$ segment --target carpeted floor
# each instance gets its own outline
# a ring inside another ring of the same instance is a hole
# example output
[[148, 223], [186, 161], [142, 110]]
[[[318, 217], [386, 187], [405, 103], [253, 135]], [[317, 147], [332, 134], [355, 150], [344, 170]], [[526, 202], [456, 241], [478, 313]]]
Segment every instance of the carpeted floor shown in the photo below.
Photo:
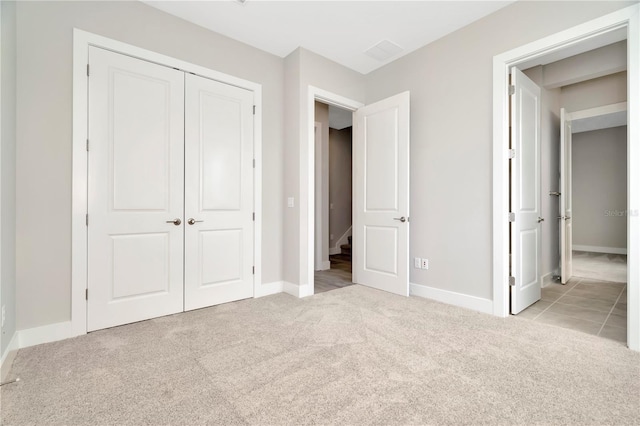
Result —
[[405, 298], [355, 285], [300, 300], [284, 294], [232, 303], [101, 331], [81, 337], [20, 350], [8, 378], [19, 376], [21, 381], [1, 388], [3, 425], [74, 425], [251, 424], [591, 424], [640, 425], [640, 355], [613, 341], [515, 317], [503, 319], [418, 298]]

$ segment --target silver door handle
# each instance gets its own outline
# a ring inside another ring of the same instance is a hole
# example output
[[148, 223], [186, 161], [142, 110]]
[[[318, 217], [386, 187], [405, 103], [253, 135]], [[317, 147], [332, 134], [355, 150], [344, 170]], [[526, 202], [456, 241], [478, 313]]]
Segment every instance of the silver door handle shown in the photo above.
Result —
[[561, 194], [562, 193], [555, 191], [549, 192], [549, 195], [552, 196], [560, 196]]
[[182, 222], [180, 218], [177, 218], [173, 220], [166, 221], [166, 223], [172, 223], [176, 226], [179, 226]]
[[567, 216], [559, 216], [556, 218], [563, 220], [567, 220], [571, 219], [571, 217]]
[[545, 220], [543, 219], [545, 218], [538, 217], [537, 223], [538, 222], [539, 223]]
[[397, 220], [404, 223], [405, 221], [406, 223], [406, 218], [403, 216], [399, 218], [394, 218], [392, 219]]
[[193, 218], [189, 218], [187, 222], [190, 225], [195, 225], [193, 224], [203, 222], [203, 220], [196, 220]]

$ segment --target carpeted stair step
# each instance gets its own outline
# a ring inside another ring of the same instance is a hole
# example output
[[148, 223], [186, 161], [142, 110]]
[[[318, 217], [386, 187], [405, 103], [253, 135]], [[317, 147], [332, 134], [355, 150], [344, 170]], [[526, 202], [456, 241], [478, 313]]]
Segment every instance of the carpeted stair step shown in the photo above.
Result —
[[351, 255], [351, 244], [344, 244], [340, 246], [341, 248], [341, 254], [346, 255]]

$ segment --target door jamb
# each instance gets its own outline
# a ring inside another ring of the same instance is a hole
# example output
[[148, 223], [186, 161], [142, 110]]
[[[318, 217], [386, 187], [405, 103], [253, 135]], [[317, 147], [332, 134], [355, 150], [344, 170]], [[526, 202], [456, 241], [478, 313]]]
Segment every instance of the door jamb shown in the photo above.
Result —
[[87, 138], [88, 132], [88, 85], [87, 70], [89, 47], [94, 46], [158, 64], [175, 68], [227, 84], [252, 91], [256, 108], [254, 119], [254, 208], [255, 212], [254, 233], [254, 297], [259, 297], [262, 280], [262, 178], [262, 86], [259, 84], [122, 42], [74, 28], [73, 33], [73, 123], [72, 150], [72, 214], [71, 221], [72, 235], [71, 296], [71, 336], [87, 334], [87, 302], [85, 293], [88, 283], [88, 248], [86, 218], [88, 202]]
[[[628, 132], [627, 136], [628, 180], [627, 204], [628, 244], [628, 258], [635, 259], [640, 258], [640, 124], [634, 118], [640, 116], [640, 5], [633, 5], [585, 23], [500, 54], [493, 57], [493, 278], [494, 315], [505, 317], [509, 315], [509, 298], [508, 205], [509, 190], [508, 171], [509, 126], [508, 115], [508, 74], [511, 67], [532, 59], [556, 52], [601, 34], [623, 28], [627, 29]], [[628, 289], [627, 344], [630, 349], [640, 351], [640, 264], [631, 261], [628, 265]]]
[[[307, 245], [302, 245], [302, 249], [307, 251], [307, 284], [308, 290], [300, 295], [309, 296], [315, 294], [314, 273], [315, 217], [315, 134], [314, 130], [315, 116], [315, 101], [339, 107], [347, 110], [354, 111], [364, 106], [362, 103], [322, 89], [309, 85], [307, 99], [307, 145], [308, 159], [301, 159], [301, 166], [306, 163], [306, 171], [301, 174], [301, 189], [306, 187], [307, 209], [307, 219], [306, 230], [304, 221], [301, 221], [301, 227], [300, 232], [301, 236], [307, 234]], [[304, 180], [306, 173], [306, 183]]]

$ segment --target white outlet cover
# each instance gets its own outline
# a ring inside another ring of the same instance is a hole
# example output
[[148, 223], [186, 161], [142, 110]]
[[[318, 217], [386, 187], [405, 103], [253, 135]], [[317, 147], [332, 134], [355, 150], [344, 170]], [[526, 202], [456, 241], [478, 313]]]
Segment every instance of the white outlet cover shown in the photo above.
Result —
[[428, 269], [429, 267], [429, 263], [428, 259], [422, 259], [422, 263], [421, 265], [422, 269]]
[[294, 207], [294, 197], [288, 197], [287, 203], [290, 208]]

